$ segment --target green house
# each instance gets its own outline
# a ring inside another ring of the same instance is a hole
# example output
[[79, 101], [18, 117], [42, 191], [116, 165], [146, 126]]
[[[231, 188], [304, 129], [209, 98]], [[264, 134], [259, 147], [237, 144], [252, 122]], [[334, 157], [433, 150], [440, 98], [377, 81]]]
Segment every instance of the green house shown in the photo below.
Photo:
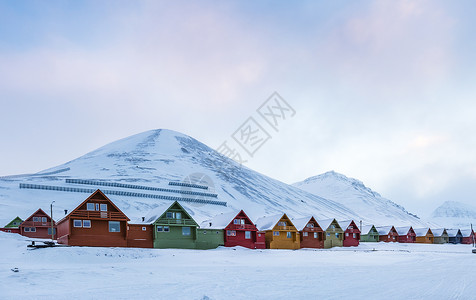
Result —
[[377, 230], [374, 225], [368, 225], [366, 226], [362, 226], [361, 233], [361, 237], [360, 241], [363, 242], [379, 242], [379, 234]]
[[329, 219], [325, 220], [317, 220], [318, 223], [324, 231], [325, 235], [324, 248], [329, 249], [327, 248], [338, 247], [343, 247], [343, 236], [344, 232], [340, 226], [336, 219]]
[[209, 249], [224, 245], [224, 234], [223, 229], [213, 229], [215, 228], [200, 229], [197, 223], [191, 216], [191, 210], [187, 209], [176, 200], [172, 205], [161, 206], [154, 209], [149, 215], [143, 223], [152, 225], [153, 234], [153, 248], [169, 248], [192, 249]]
[[17, 216], [16, 218], [15, 218], [7, 224], [4, 228], [19, 228], [20, 224], [24, 221], [21, 218]]

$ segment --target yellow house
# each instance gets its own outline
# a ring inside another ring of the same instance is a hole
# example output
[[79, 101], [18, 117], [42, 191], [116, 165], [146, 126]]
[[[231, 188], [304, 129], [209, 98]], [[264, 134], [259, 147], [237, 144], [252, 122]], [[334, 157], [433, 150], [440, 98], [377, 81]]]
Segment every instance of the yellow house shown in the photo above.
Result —
[[414, 229], [414, 230], [416, 234], [416, 243], [424, 243], [433, 244], [434, 240], [434, 236], [430, 228], [417, 228], [419, 229]]
[[291, 221], [286, 214], [279, 215], [269, 216], [261, 218], [256, 221], [256, 225], [259, 231], [265, 231], [266, 247], [269, 249], [300, 249], [300, 238], [299, 231], [295, 227]]

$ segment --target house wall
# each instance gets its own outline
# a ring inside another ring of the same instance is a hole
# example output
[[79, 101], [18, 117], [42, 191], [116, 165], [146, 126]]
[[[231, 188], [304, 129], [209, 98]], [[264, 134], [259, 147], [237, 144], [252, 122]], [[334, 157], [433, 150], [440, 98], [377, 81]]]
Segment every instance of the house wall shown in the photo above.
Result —
[[378, 233], [373, 233], [369, 234], [361, 235], [360, 243], [361, 242], [379, 242], [379, 237]]
[[[324, 234], [322, 230], [323, 229], [313, 228], [309, 228], [305, 227], [301, 232], [300, 230], [300, 248], [324, 248]], [[317, 237], [315, 238], [313, 233], [317, 233]], [[305, 236], [304, 232], [307, 232], [307, 236]]]
[[440, 236], [438, 237], [434, 237], [434, 244], [444, 244], [449, 242], [449, 240], [448, 236]]
[[[266, 245], [268, 249], [300, 249], [300, 240], [299, 233], [295, 231], [288, 231], [284, 230], [278, 231], [280, 234], [279, 236], [273, 236], [273, 230], [267, 230], [265, 234], [266, 240]], [[287, 232], [291, 232], [291, 238], [287, 238]]]
[[229, 236], [227, 235], [227, 231], [225, 228], [224, 233], [224, 245], [227, 247], [231, 247], [240, 246], [252, 249], [256, 248], [257, 235], [257, 231], [252, 231], [248, 230], [251, 234], [251, 238], [246, 240], [245, 235], [246, 230], [232, 229], [236, 232], [236, 236]]
[[65, 222], [69, 223], [70, 232], [68, 236], [67, 244], [73, 246], [81, 246], [104, 247], [127, 247], [127, 228], [126, 221], [120, 221], [120, 232], [109, 232], [109, 222], [106, 220], [91, 220], [91, 228], [78, 228], [73, 226], [73, 219], [69, 219]]
[[[170, 232], [157, 232], [157, 226], [164, 226], [162, 225], [153, 225], [154, 234], [153, 232], [154, 239], [153, 246], [155, 248], [168, 248], [191, 249], [196, 249], [197, 227], [188, 225], [187, 226], [175, 225], [165, 225], [170, 227]], [[188, 236], [183, 235], [182, 227], [190, 227], [190, 235]]]
[[471, 236], [469, 237], [462, 237], [461, 242], [463, 244], [472, 244], [473, 242], [473, 240]]
[[457, 236], [453, 237], [449, 237], [449, 243], [456, 244], [458, 244], [462, 242], [462, 237], [460, 236]]
[[60, 245], [61, 244], [69, 245], [69, 239], [70, 229], [69, 219], [67, 219], [63, 221], [58, 223], [57, 226], [57, 234], [58, 236], [57, 241]]
[[334, 247], [343, 247], [343, 232], [341, 231], [335, 231], [329, 230], [325, 232], [325, 235], [324, 248], [328, 249]]
[[398, 242], [398, 234], [396, 233], [391, 232], [390, 234], [383, 235], [379, 235], [379, 241], [384, 242]]
[[220, 229], [198, 229], [197, 234], [196, 249], [214, 249], [220, 246], [224, 246], [224, 231]]
[[398, 236], [398, 242], [401, 243], [415, 243], [416, 237], [414, 234], [405, 234], [407, 235], [402, 235]]
[[20, 234], [20, 229], [18, 228], [11, 228], [5, 227], [7, 228], [0, 228], [0, 231], [10, 233], [15, 233]]
[[127, 243], [127, 247], [140, 248], [153, 248], [153, 225], [133, 224], [128, 224]]
[[424, 236], [417, 236], [416, 239], [416, 243], [420, 243], [433, 244], [434, 239], [433, 235], [426, 234], [428, 235]]
[[[343, 247], [359, 246], [360, 236], [360, 232], [355, 225], [351, 223], [352, 229], [349, 229], [349, 228], [344, 231], [344, 234]], [[355, 233], [355, 237], [354, 239], [354, 235]]]

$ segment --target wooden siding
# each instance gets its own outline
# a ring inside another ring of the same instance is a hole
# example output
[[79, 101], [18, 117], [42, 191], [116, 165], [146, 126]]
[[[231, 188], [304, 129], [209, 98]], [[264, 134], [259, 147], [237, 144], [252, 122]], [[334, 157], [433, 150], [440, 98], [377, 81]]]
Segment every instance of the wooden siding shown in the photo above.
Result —
[[[300, 249], [300, 234], [294, 226], [289, 218], [284, 214], [281, 218], [275, 225], [272, 230], [265, 230], [266, 247], [269, 249]], [[280, 222], [285, 222], [286, 226], [279, 226]]]
[[[22, 223], [19, 227], [21, 235], [32, 238], [38, 238], [51, 239], [51, 219], [48, 214], [47, 214], [41, 209], [39, 209], [24, 221]], [[56, 224], [53, 220], [53, 230], [56, 231]], [[35, 218], [39, 218], [39, 220], [35, 222]], [[56, 239], [56, 233], [53, 238]], [[34, 228], [34, 231], [31, 229]]]
[[344, 230], [344, 234], [343, 247], [348, 247], [357, 246], [359, 245], [360, 237], [360, 231], [354, 221], [352, 221], [348, 227], [349, 228], [341, 228]]
[[153, 248], [153, 226], [149, 225], [137, 224], [128, 224], [127, 247], [140, 248]]
[[[245, 213], [242, 209], [230, 222], [224, 229], [224, 246], [229, 247], [242, 246], [251, 249], [263, 249], [266, 247], [265, 242], [265, 238], [264, 234], [258, 232], [258, 230], [255, 225]], [[246, 238], [246, 232], [249, 232], [249, 238]], [[235, 224], [235, 220], [238, 220], [238, 224]], [[232, 232], [233, 234], [228, 235], [228, 232]]]
[[[300, 232], [300, 248], [324, 248], [324, 232], [315, 219], [311, 217], [309, 222], [306, 225]], [[308, 224], [312, 224], [312, 226], [308, 228]]]
[[325, 235], [324, 248], [328, 249], [334, 247], [343, 247], [343, 234], [344, 232], [337, 221], [335, 220], [334, 220], [325, 231]]

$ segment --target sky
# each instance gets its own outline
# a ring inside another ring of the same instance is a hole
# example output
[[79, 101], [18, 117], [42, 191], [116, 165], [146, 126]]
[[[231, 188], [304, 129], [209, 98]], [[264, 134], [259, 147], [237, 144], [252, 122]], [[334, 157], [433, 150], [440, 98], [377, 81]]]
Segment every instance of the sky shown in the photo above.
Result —
[[[0, 176], [37, 172], [66, 162], [115, 140], [148, 130], [162, 128], [171, 129], [191, 136], [213, 148], [218, 148], [225, 141], [239, 149], [232, 136], [251, 116], [271, 137], [251, 156], [243, 155], [248, 167], [284, 182], [291, 183], [331, 170], [359, 179], [374, 190], [415, 213], [425, 216], [446, 200], [474, 203], [476, 192], [476, 71], [476, 4], [470, 1], [100, 1], [0, 1]], [[275, 131], [256, 111], [274, 92], [278, 93], [296, 113], [281, 120]]]

